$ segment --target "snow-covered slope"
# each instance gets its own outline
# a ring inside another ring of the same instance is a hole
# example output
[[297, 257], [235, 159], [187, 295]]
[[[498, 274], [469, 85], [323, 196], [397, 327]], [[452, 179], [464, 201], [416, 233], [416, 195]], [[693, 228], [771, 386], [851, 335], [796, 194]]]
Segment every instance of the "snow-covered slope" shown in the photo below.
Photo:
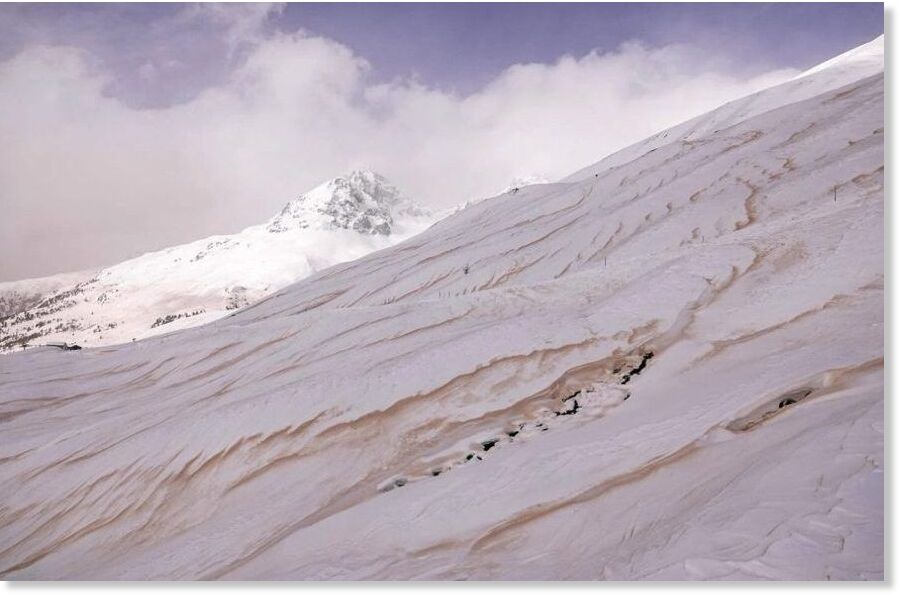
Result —
[[791, 81], [727, 103], [717, 109], [659, 133], [618, 152], [597, 163], [579, 171], [564, 180], [578, 180], [599, 172], [598, 168], [610, 169], [631, 161], [650, 151], [654, 151], [673, 142], [691, 143], [760, 114], [791, 103], [802, 101], [862, 79], [883, 72], [884, 37], [880, 36], [874, 40], [836, 57], [803, 73]]
[[817, 93], [798, 97], [794, 81], [766, 93], [766, 110], [752, 110], [706, 129], [676, 127], [628, 160], [616, 155], [560, 183], [530, 186], [471, 206], [397, 246], [324, 271], [212, 324], [129, 344], [70, 353], [41, 348], [0, 358], [0, 570], [5, 578], [408, 579], [872, 579], [883, 578], [883, 260], [883, 75], [863, 68], [855, 79], [827, 68], [808, 76]]
[[35, 344], [58, 341], [94, 346], [114, 344], [211, 321], [326, 267], [390, 246], [426, 228], [435, 220], [431, 213], [406, 199], [384, 178], [369, 171], [356, 171], [344, 177], [336, 178], [289, 202], [284, 209], [267, 223], [248, 228], [236, 234], [211, 237], [140, 256], [94, 273], [65, 275], [0, 285], [0, 307], [9, 302], [8, 313], [0, 313], [0, 351], [16, 349], [24, 342]]
[[35, 278], [6, 282], [0, 282], [0, 319], [26, 311], [37, 305], [46, 297], [94, 276], [96, 272], [82, 271], [39, 278]]

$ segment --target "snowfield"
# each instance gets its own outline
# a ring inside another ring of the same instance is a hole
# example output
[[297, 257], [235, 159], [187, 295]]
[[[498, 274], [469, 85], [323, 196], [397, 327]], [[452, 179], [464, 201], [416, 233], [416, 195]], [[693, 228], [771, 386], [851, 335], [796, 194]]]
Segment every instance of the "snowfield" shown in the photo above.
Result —
[[403, 243], [324, 270], [218, 322], [133, 343], [71, 352], [42, 348], [0, 357], [0, 570], [7, 579], [878, 579], [884, 578], [884, 237], [883, 38], [801, 77], [654, 136], [556, 183], [527, 186], [467, 207]]

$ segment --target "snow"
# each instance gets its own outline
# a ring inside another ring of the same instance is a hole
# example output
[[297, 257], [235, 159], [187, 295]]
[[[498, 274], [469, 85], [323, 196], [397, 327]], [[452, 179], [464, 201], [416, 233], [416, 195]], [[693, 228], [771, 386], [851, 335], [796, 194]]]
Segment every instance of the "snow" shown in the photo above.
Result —
[[236, 234], [215, 236], [143, 255], [95, 273], [63, 275], [39, 280], [0, 285], [0, 302], [6, 285], [35, 298], [19, 316], [0, 322], [0, 349], [14, 350], [31, 335], [30, 344], [65, 341], [88, 347], [122, 343], [215, 320], [322, 269], [392, 245], [419, 232], [435, 221], [433, 215], [403, 196], [389, 181], [371, 171], [357, 171], [327, 182], [289, 202], [280, 213], [264, 224], [250, 227]]
[[47, 296], [74, 285], [93, 276], [95, 272], [83, 271], [38, 278], [34, 278], [0, 283], [0, 318], [27, 310], [38, 303]]
[[402, 243], [320, 271], [244, 309], [205, 325], [132, 343], [68, 352], [42, 348], [0, 357], [0, 571], [10, 579], [878, 579], [884, 578], [884, 191], [884, 90], [878, 41], [866, 47], [859, 68], [849, 66], [858, 54], [654, 136], [556, 183], [527, 186], [469, 206]]
[[521, 176], [515, 177], [507, 187], [501, 191], [505, 193], [516, 190], [522, 187], [540, 184], [546, 184], [552, 181], [541, 175], [533, 174], [531, 175]]
[[725, 104], [717, 109], [650, 137], [608, 157], [601, 162], [581, 170], [570, 176], [565, 180], [578, 180], [597, 172], [596, 167], [612, 168], [635, 159], [649, 151], [654, 151], [678, 138], [684, 143], [690, 143], [698, 139], [735, 125], [750, 118], [788, 104], [802, 101], [862, 79], [883, 72], [884, 35], [870, 42], [830, 60], [803, 73], [793, 80]]

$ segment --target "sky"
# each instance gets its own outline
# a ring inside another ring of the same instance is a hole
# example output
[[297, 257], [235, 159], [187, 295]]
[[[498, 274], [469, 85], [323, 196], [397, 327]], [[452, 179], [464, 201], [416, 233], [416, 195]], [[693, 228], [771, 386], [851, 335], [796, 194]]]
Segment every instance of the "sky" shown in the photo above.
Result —
[[377, 170], [420, 203], [437, 209], [495, 194], [519, 177], [560, 178], [646, 136], [736, 98], [791, 78], [805, 69], [882, 34], [882, 4], [356, 4], [225, 4], [0, 4], [0, 276], [3, 281], [109, 265], [148, 251], [214, 234], [234, 232], [272, 217], [285, 202], [323, 181], [358, 167]]

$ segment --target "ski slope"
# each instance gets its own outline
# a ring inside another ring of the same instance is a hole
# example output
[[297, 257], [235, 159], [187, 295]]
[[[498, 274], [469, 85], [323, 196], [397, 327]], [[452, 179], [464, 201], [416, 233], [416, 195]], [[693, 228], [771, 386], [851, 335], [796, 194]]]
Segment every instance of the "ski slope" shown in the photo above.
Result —
[[37, 349], [0, 357], [0, 570], [7, 579], [879, 579], [884, 577], [884, 126], [882, 38], [801, 77], [724, 107], [607, 158], [557, 183], [531, 185], [470, 206], [393, 247], [326, 269], [218, 322], [128, 344], [67, 352]]

